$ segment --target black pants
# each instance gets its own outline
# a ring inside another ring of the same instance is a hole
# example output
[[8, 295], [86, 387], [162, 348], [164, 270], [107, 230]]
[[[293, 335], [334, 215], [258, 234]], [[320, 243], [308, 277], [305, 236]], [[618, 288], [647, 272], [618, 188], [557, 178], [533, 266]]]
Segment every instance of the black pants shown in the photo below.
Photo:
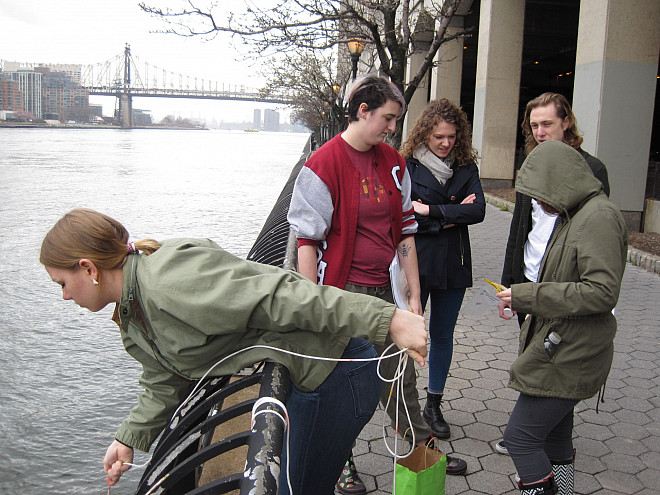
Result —
[[504, 433], [504, 441], [522, 482], [531, 483], [541, 480], [552, 472], [552, 461], [564, 461], [573, 457], [572, 433], [573, 429], [573, 410], [578, 400], [531, 396], [520, 393]]

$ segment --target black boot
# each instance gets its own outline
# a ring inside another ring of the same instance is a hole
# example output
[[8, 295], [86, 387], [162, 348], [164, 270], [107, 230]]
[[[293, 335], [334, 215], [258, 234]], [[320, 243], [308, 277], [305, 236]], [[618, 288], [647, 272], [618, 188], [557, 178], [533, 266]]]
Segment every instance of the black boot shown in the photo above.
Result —
[[551, 460], [554, 478], [558, 487], [557, 495], [573, 495], [574, 485], [574, 471], [575, 449], [573, 455], [570, 459], [563, 461], [555, 461]]
[[438, 394], [428, 392], [427, 399], [423, 412], [423, 417], [431, 429], [434, 436], [438, 438], [445, 439], [450, 437], [450, 427], [444, 419], [440, 410], [443, 394]]

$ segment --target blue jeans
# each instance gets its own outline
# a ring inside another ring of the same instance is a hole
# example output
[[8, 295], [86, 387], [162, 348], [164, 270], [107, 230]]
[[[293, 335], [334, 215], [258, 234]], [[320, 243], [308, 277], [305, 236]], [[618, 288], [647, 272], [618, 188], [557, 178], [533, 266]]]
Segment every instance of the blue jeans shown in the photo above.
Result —
[[424, 310], [430, 294], [431, 310], [429, 327], [430, 343], [430, 348], [428, 361], [429, 365], [429, 390], [438, 393], [443, 393], [453, 354], [453, 341], [454, 329], [465, 292], [465, 288], [457, 289], [435, 290], [430, 291], [422, 289], [421, 296], [422, 306]]
[[[289, 495], [286, 477], [286, 459], [290, 455], [290, 476], [293, 495], [305, 495], [309, 494], [328, 495], [334, 494], [334, 487], [349, 456], [354, 442], [364, 426], [368, 423], [377, 407], [381, 385], [376, 372], [376, 361], [366, 362], [340, 362], [322, 384], [314, 392], [304, 392], [292, 386], [286, 404], [290, 421], [290, 452], [283, 452], [279, 489], [279, 495]], [[352, 338], [344, 351], [343, 358], [373, 358], [377, 356], [372, 344], [362, 339]]]

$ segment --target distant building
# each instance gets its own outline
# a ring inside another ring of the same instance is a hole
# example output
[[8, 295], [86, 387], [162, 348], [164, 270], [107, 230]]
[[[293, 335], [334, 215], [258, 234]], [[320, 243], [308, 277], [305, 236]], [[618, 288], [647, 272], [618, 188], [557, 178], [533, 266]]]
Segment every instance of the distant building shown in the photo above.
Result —
[[18, 82], [13, 80], [0, 71], [0, 110], [4, 110], [14, 112], [19, 112], [23, 110], [22, 103], [22, 93], [20, 90]]
[[43, 118], [47, 113], [50, 118], [57, 114], [63, 120], [73, 120], [85, 123], [89, 118], [89, 100], [87, 91], [80, 86], [82, 65], [78, 64], [38, 64], [6, 61], [2, 61], [3, 73], [13, 80], [17, 82], [22, 93], [22, 110], [30, 113], [36, 118]]
[[31, 113], [34, 118], [41, 119], [43, 115], [42, 106], [42, 74], [28, 69], [21, 69], [17, 71], [4, 71], [3, 74], [13, 81], [16, 82], [21, 93], [22, 102], [21, 103], [23, 111]]
[[78, 64], [61, 64], [39, 63], [29, 63], [19, 62], [3, 61], [3, 66], [5, 71], [9, 71], [16, 72], [20, 70], [33, 70], [37, 67], [47, 67], [53, 72], [64, 72], [73, 82], [80, 84], [82, 71], [82, 65]]
[[92, 116], [103, 117], [103, 105], [101, 104], [90, 104], [88, 105], [89, 109], [89, 115]]
[[256, 129], [260, 129], [261, 127], [261, 111], [260, 109], [256, 109], [254, 110], [253, 123], [253, 128]]
[[264, 114], [264, 122], [263, 129], [266, 131], [279, 131], [279, 112], [269, 109], [265, 109]]
[[62, 120], [71, 120], [79, 122], [87, 122], [90, 116], [89, 107], [89, 98], [87, 90], [83, 88], [69, 76], [64, 72], [54, 71], [49, 67], [41, 66], [33, 69], [43, 75], [42, 82], [42, 96], [43, 98], [42, 109], [44, 113], [53, 114], [59, 114]]
[[147, 126], [152, 125], [152, 117], [149, 110], [133, 109], [133, 124], [136, 126]]

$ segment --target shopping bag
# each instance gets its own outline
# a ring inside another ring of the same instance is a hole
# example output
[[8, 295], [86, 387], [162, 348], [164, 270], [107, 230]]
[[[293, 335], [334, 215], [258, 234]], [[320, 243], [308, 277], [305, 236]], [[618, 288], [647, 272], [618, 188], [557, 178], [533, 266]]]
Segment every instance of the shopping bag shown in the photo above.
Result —
[[410, 456], [397, 460], [395, 475], [395, 495], [445, 495], [446, 468], [446, 455], [439, 451], [425, 446], [421, 446], [415, 448]]

